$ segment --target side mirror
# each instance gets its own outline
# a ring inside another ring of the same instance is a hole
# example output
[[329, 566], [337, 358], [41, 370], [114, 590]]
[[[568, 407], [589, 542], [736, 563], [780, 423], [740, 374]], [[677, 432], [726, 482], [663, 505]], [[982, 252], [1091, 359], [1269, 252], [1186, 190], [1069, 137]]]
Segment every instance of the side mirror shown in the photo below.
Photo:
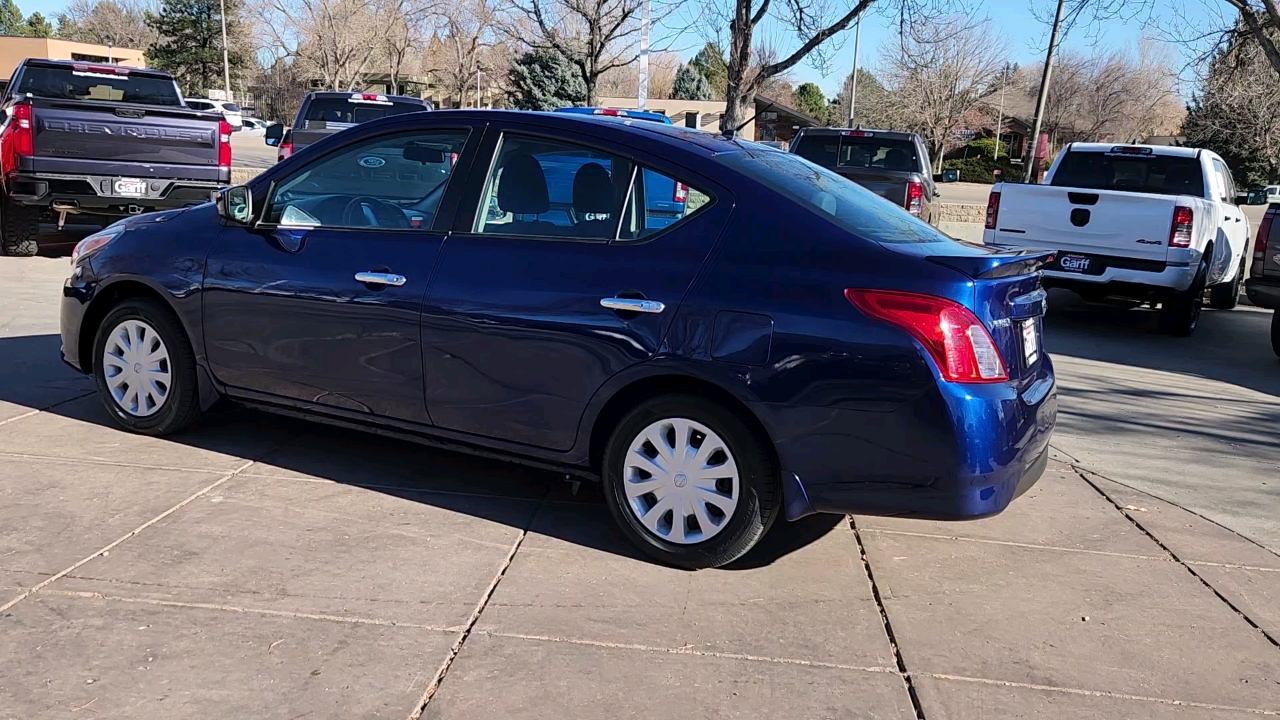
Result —
[[279, 123], [273, 123], [266, 128], [264, 138], [264, 143], [269, 146], [275, 147], [280, 145], [285, 133], [285, 129], [283, 125]]
[[246, 226], [250, 224], [252, 217], [252, 194], [246, 186], [233, 186], [222, 190], [217, 193], [215, 200], [216, 207], [219, 215], [225, 220], [232, 223]]
[[1238, 193], [1236, 197], [1236, 205], [1249, 205], [1251, 206], [1268, 204], [1266, 189], [1255, 189], [1244, 193]]

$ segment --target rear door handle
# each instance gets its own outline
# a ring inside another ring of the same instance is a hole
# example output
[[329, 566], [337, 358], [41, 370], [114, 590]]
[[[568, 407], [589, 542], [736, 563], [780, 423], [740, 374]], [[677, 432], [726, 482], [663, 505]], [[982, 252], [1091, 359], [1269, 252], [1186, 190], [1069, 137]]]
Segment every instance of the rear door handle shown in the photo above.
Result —
[[619, 311], [645, 313], [655, 314], [663, 312], [665, 308], [664, 303], [654, 300], [611, 297], [600, 299], [600, 305], [606, 308]]
[[359, 272], [354, 275], [356, 281], [367, 284], [398, 286], [403, 286], [408, 279], [404, 276], [397, 274], [381, 272]]

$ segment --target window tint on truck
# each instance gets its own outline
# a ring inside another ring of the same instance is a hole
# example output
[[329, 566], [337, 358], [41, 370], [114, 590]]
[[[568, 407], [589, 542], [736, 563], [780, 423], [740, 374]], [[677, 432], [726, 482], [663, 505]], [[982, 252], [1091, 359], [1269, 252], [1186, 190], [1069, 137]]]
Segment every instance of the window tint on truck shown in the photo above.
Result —
[[1195, 157], [1069, 151], [1060, 163], [1049, 184], [1055, 186], [1161, 194], [1205, 196], [1204, 179], [1199, 159]]
[[342, 129], [390, 115], [421, 111], [426, 109], [423, 104], [391, 101], [377, 103], [373, 102], [356, 101], [349, 98], [314, 98], [307, 107], [302, 129]]
[[124, 74], [96, 70], [90, 66], [87, 70], [79, 70], [72, 66], [47, 67], [27, 66], [23, 71], [17, 93], [28, 93], [41, 98], [72, 100], [101, 100], [160, 106], [177, 107], [182, 106], [182, 100], [174, 81], [170, 78], [129, 72]]

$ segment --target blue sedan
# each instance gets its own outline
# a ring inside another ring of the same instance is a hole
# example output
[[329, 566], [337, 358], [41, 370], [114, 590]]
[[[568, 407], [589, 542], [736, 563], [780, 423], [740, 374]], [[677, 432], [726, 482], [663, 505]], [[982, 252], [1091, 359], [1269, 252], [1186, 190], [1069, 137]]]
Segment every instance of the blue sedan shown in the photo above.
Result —
[[600, 479], [612, 516], [631, 541], [660, 561], [689, 568], [720, 566], [748, 552], [780, 514], [791, 520], [819, 511], [965, 520], [999, 513], [1043, 473], [1056, 414], [1055, 373], [1041, 342], [1045, 302], [1038, 269], [1051, 255], [961, 244], [845, 179], [795, 156], [756, 144], [658, 123], [560, 113], [453, 111], [385, 117], [324, 139], [206, 205], [127, 219], [85, 239], [76, 248], [61, 310], [64, 361], [95, 378], [104, 406], [121, 427], [162, 436], [188, 428], [217, 399]]

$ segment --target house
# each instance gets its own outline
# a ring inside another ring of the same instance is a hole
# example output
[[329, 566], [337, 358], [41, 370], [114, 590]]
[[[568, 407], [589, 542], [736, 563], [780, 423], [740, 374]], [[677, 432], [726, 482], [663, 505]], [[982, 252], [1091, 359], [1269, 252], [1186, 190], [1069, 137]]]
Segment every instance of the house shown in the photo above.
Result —
[[0, 36], [0, 93], [6, 89], [13, 72], [21, 61], [27, 58], [40, 58], [79, 61], [137, 67], [145, 67], [146, 63], [143, 51], [134, 49], [82, 43], [54, 38], [41, 38]]
[[[821, 125], [818, 120], [762, 95], [757, 95], [754, 102], [754, 112], [751, 117], [742, 119], [746, 123], [739, 132], [740, 136], [761, 142], [774, 142], [789, 143], [798, 129], [804, 127], [815, 127]], [[675, 124], [711, 132], [719, 132], [721, 119], [727, 107], [723, 101], [700, 101], [652, 98], [647, 100], [645, 111], [663, 113]], [[599, 104], [604, 107], [632, 110], [638, 109], [637, 98], [604, 97], [599, 99]]]

